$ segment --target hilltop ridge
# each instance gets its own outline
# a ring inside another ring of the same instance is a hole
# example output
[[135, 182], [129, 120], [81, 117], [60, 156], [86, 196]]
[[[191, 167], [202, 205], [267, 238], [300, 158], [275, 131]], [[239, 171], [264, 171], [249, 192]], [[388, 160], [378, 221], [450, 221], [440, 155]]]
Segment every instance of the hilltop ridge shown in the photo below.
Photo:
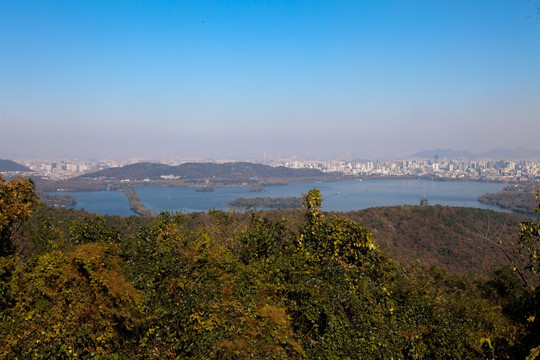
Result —
[[78, 179], [85, 179], [102, 177], [110, 179], [119, 180], [128, 178], [134, 180], [142, 180], [146, 179], [157, 180], [166, 177], [174, 177], [193, 180], [212, 178], [225, 179], [273, 178], [285, 178], [298, 177], [307, 178], [328, 176], [321, 171], [314, 169], [293, 169], [282, 166], [276, 167], [260, 164], [244, 162], [239, 162], [219, 164], [215, 163], [186, 163], [176, 166], [154, 163], [145, 162], [125, 166], [117, 168], [111, 168], [79, 176]]
[[31, 172], [32, 170], [11, 160], [1, 159], [0, 160], [0, 172], [18, 171], [19, 172]]
[[110, 168], [82, 175], [65, 180], [53, 181], [36, 181], [37, 186], [40, 191], [54, 191], [58, 189], [64, 189], [64, 191], [81, 191], [110, 190], [119, 186], [124, 183], [164, 186], [233, 186], [244, 185], [261, 186], [279, 184], [284, 184], [294, 181], [327, 180], [337, 180], [345, 178], [343, 174], [325, 173], [316, 169], [295, 169], [282, 166], [275, 167], [267, 165], [244, 162], [225, 163], [221, 164], [213, 163], [186, 163], [175, 166], [156, 163], [145, 162]]

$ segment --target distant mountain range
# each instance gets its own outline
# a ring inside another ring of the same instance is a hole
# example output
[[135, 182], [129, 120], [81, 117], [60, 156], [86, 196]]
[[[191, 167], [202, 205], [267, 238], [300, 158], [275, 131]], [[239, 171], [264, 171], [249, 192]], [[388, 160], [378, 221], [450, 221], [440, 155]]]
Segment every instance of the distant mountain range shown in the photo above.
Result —
[[134, 180], [142, 180], [147, 179], [154, 180], [158, 180], [165, 176], [173, 176], [183, 180], [218, 179], [240, 180], [241, 179], [266, 179], [270, 178], [277, 179], [327, 177], [328, 175], [319, 170], [313, 169], [293, 169], [285, 167], [274, 167], [260, 164], [241, 162], [219, 164], [213, 163], [187, 163], [176, 166], [171, 166], [162, 164], [145, 162], [114, 168], [105, 169], [100, 171], [82, 175], [76, 178], [81, 180], [90, 179], [103, 178], [115, 180], [129, 179]]
[[26, 167], [15, 162], [10, 160], [6, 160], [0, 159], [0, 172], [16, 171], [25, 172], [31, 172], [32, 170], [27, 167]]
[[522, 159], [540, 158], [540, 150], [531, 150], [524, 148], [519, 148], [515, 149], [496, 149], [481, 153], [474, 153], [463, 150], [440, 149], [421, 151], [410, 156], [413, 157], [433, 159], [437, 154], [439, 158], [456, 159], [477, 159], [482, 158], [511, 160]]

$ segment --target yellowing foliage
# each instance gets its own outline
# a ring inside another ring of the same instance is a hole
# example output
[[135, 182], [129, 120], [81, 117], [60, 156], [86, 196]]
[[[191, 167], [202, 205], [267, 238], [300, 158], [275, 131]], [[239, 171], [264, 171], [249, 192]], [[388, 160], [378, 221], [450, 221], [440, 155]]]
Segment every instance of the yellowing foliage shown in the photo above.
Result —
[[75, 358], [93, 353], [99, 356], [118, 350], [122, 347], [122, 338], [128, 333], [135, 330], [141, 321], [141, 293], [122, 278], [117, 257], [113, 255], [113, 250], [109, 244], [94, 243], [79, 246], [73, 252], [65, 253], [54, 251], [41, 256], [21, 266], [15, 271], [10, 289], [14, 300], [14, 306], [5, 314], [11, 319], [11, 325], [1, 333], [0, 342], [7, 344], [2, 350], [0, 357], [10, 358], [9, 354], [17, 354], [23, 358], [41, 357], [47, 354], [55, 354], [50, 358]]
[[[36, 228], [18, 234], [34, 236], [45, 245], [37, 251], [29, 251], [20, 258], [0, 255], [0, 359], [348, 359], [394, 359], [504, 358], [536, 356], [538, 326], [537, 301], [529, 290], [516, 285], [515, 273], [511, 270], [494, 275], [491, 281], [449, 275], [440, 269], [398, 265], [374, 244], [370, 232], [358, 222], [322, 212], [322, 198], [315, 188], [304, 196], [305, 217], [297, 222], [279, 212], [273, 219], [262, 213], [228, 213], [217, 211], [190, 216], [165, 213], [154, 219], [84, 216], [70, 210], [53, 216], [41, 206], [38, 215], [25, 224]], [[29, 215], [31, 201], [19, 199], [6, 209], [22, 216], [13, 218], [16, 224]], [[536, 247], [536, 225], [531, 223], [522, 234]], [[26, 210], [18, 213], [19, 204]]]
[[0, 174], [0, 256], [8, 255], [12, 253], [14, 249], [12, 241], [12, 235], [23, 221], [28, 219], [31, 215], [33, 206], [38, 202], [38, 198], [35, 192], [34, 184], [32, 180], [28, 178], [15, 178], [9, 182], [3, 179]]

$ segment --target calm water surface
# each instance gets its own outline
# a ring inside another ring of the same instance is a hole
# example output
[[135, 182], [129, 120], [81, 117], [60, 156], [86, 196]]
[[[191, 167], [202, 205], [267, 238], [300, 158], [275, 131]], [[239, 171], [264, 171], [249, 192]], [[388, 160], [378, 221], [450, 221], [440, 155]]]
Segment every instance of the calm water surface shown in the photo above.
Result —
[[347, 181], [324, 183], [290, 184], [290, 185], [266, 187], [266, 192], [261, 193], [249, 192], [249, 187], [227, 188], [215, 188], [215, 192], [197, 192], [192, 188], [175, 188], [146, 186], [134, 187], [141, 200], [149, 210], [156, 212], [163, 210], [171, 211], [192, 212], [205, 211], [209, 209], [228, 209], [226, 202], [241, 197], [249, 198], [262, 197], [299, 197], [316, 186], [323, 194], [323, 211], [346, 211], [362, 209], [377, 206], [387, 206], [408, 204], [417, 206], [425, 193], [430, 204], [436, 204], [463, 207], [473, 207], [497, 210], [501, 210], [498, 206], [485, 205], [477, 201], [477, 197], [487, 192], [496, 192], [501, 190], [506, 184], [494, 183], [420, 180], [416, 179], [379, 179], [377, 180]]
[[[266, 187], [266, 192], [261, 193], [249, 192], [250, 187], [216, 188], [214, 192], [197, 192], [192, 188], [180, 188], [149, 186], [134, 187], [144, 205], [150, 210], [156, 212], [164, 211], [197, 212], [213, 209], [228, 210], [226, 202], [241, 197], [249, 198], [260, 197], [298, 197], [315, 187], [319, 188], [323, 196], [323, 211], [348, 211], [377, 206], [409, 205], [418, 205], [423, 195], [427, 196], [430, 205], [436, 204], [461, 207], [472, 207], [504, 211], [496, 206], [482, 204], [477, 201], [477, 197], [487, 192], [498, 192], [507, 184], [499, 183], [449, 181], [436, 181], [412, 179], [379, 179], [377, 180], [349, 181], [323, 183], [323, 182]], [[77, 198], [78, 203], [74, 208], [83, 208], [88, 211], [104, 214], [132, 215], [127, 199], [123, 192], [108, 192], [66, 193]]]
[[64, 195], [71, 195], [77, 199], [77, 205], [66, 207], [68, 208], [79, 209], [83, 209], [89, 212], [95, 212], [104, 215], [118, 215], [123, 216], [136, 215], [129, 207], [129, 201], [123, 192], [119, 191], [99, 191], [97, 192], [56, 192], [57, 194]]

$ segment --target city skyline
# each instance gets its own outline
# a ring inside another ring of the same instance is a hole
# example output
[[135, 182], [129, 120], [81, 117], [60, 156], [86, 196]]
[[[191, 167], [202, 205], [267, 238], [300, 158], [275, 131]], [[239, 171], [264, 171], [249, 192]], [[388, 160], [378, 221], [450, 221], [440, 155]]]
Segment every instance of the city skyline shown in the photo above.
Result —
[[0, 135], [0, 158], [160, 158], [173, 157], [250, 159], [268, 156], [282, 158], [294, 155], [304, 158], [402, 158], [426, 149], [445, 148], [482, 152], [498, 148], [527, 148], [536, 150], [540, 128], [540, 27], [537, 1], [481, 1], [462, 2], [392, 1], [377, 4], [352, 1], [323, 2], [188, 2], [166, 3], [116, 1], [101, 3], [47, 1], [4, 2], [0, 4]]
[[[375, 159], [367, 160], [352, 159], [348, 160], [328, 160], [279, 159], [248, 163], [266, 165], [272, 167], [283, 167], [295, 169], [313, 169], [321, 172], [366, 177], [364, 178], [391, 177], [443, 178], [450, 180], [469, 180], [515, 182], [521, 182], [534, 181], [540, 179], [540, 158], [535, 160], [483, 159], [461, 159], [442, 157], [435, 155], [433, 159], [417, 158], [386, 160]], [[111, 178], [111, 173], [104, 175], [100, 170], [109, 170], [113, 168], [138, 167], [141, 159], [115, 160], [38, 160], [34, 159], [21, 162], [31, 172], [21, 169], [4, 172], [9, 177], [25, 174], [48, 180], [65, 180], [85, 174], [95, 174], [96, 180], [101, 181], [105, 178]], [[195, 165], [192, 160], [182, 159], [157, 160], [153, 159], [155, 169], [149, 171], [149, 164], [145, 164], [143, 172], [147, 170], [148, 176], [142, 183], [150, 182], [150, 176], [155, 180], [156, 174], [161, 172], [160, 179], [180, 182], [180, 186], [184, 185], [182, 172], [178, 173], [178, 168], [186, 164]], [[120, 170], [122, 182], [128, 182], [141, 183], [141, 171], [135, 171], [135, 178], [130, 178], [131, 171], [124, 174]], [[213, 165], [221, 165], [232, 164], [227, 161], [212, 161]], [[247, 162], [236, 162], [242, 166], [246, 166]], [[197, 165], [209, 165], [200, 161]], [[6, 166], [11, 166], [8, 160]], [[162, 165], [168, 165], [165, 169]], [[0, 160], [0, 169], [2, 165]]]

